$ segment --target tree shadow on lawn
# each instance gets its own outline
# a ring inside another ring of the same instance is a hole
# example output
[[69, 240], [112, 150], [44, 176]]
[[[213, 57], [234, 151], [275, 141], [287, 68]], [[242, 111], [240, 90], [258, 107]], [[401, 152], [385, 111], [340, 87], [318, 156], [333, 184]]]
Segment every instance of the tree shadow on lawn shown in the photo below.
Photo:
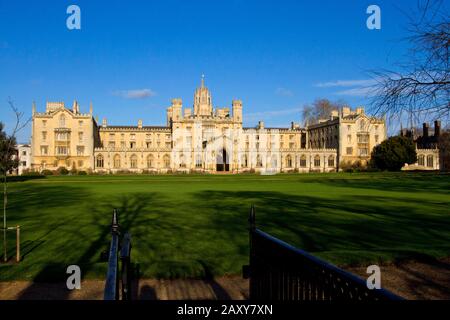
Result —
[[323, 253], [339, 264], [351, 264], [359, 261], [372, 260], [378, 256], [382, 260], [394, 257], [412, 257], [429, 253], [435, 250], [441, 251], [450, 250], [450, 217], [445, 213], [450, 203], [438, 204], [420, 199], [421, 206], [429, 205], [430, 210], [439, 209], [443, 215], [431, 215], [416, 208], [410, 199], [393, 203], [391, 198], [370, 196], [360, 198], [352, 196], [343, 196], [335, 200], [273, 192], [259, 192], [253, 191], [235, 192], [205, 191], [195, 195], [198, 201], [203, 198], [202, 210], [210, 210], [213, 229], [221, 230], [230, 241], [235, 241], [245, 233], [244, 229], [247, 225], [248, 212], [251, 204], [255, 204], [257, 226], [269, 233], [304, 250], [315, 253]]
[[[118, 208], [119, 223], [122, 232], [131, 231], [133, 248], [132, 255], [133, 266], [139, 266], [139, 252], [151, 255], [153, 247], [157, 252], [159, 248], [158, 235], [162, 230], [166, 234], [176, 234], [178, 223], [172, 223], [167, 219], [158, 219], [166, 202], [162, 195], [157, 193], [136, 193], [128, 194], [90, 202], [79, 208], [82, 213], [77, 221], [65, 229], [65, 238], [58, 250], [66, 253], [64, 260], [55, 262], [54, 258], [50, 257], [33, 279], [33, 283], [21, 294], [21, 298], [28, 299], [32, 296], [36, 296], [35, 291], [42, 287], [42, 282], [60, 283], [61, 287], [57, 299], [67, 299], [70, 292], [65, 286], [65, 282], [68, 276], [65, 272], [67, 267], [72, 264], [80, 266], [83, 280], [86, 275], [103, 278], [106, 276], [107, 262], [100, 260], [102, 250], [109, 250], [111, 238], [111, 220], [113, 208]], [[146, 242], [146, 240], [153, 236], [156, 240]]]
[[[450, 237], [450, 218], [445, 215], [430, 215], [417, 209], [411, 201], [398, 199], [394, 205], [389, 197], [366, 196], [359, 198], [351, 195], [333, 199], [288, 194], [280, 192], [254, 191], [214, 191], [210, 190], [192, 193], [185, 199], [168, 198], [162, 193], [155, 192], [126, 194], [104, 198], [87, 197], [88, 203], [81, 201], [79, 212], [72, 224], [64, 227], [65, 236], [59, 250], [67, 256], [57, 261], [50, 256], [36, 276], [33, 281], [58, 281], [65, 287], [67, 265], [75, 264], [81, 267], [83, 277], [87, 275], [105, 278], [107, 262], [100, 262], [101, 251], [109, 249], [112, 208], [119, 208], [119, 223], [123, 231], [130, 231], [132, 238], [132, 261], [143, 270], [140, 276], [163, 278], [192, 277], [210, 278], [226, 273], [239, 273], [242, 265], [248, 262], [248, 239], [247, 222], [250, 205], [255, 204], [257, 212], [257, 226], [289, 243], [315, 254], [325, 254], [332, 262], [343, 263], [380, 258], [406, 256], [411, 257], [419, 253], [427, 254], [434, 249], [444, 250], [449, 249]], [[419, 198], [421, 206], [429, 206], [430, 210], [445, 211], [449, 203], [438, 204]], [[61, 203], [72, 203], [75, 190], [65, 186], [56, 188], [64, 194], [70, 189], [69, 199], [52, 198]], [[29, 200], [34, 206], [43, 204], [38, 196], [34, 195]], [[24, 298], [36, 289], [33, 285], [22, 294]], [[60, 299], [65, 299], [70, 292], [66, 288]]]
[[298, 182], [305, 183], [315, 183], [325, 185], [329, 187], [348, 188], [356, 188], [372, 190], [408, 192], [414, 193], [417, 192], [427, 192], [450, 195], [450, 174], [446, 173], [437, 173], [433, 172], [423, 173], [411, 173], [407, 172], [389, 173], [384, 173], [359, 173], [328, 176], [318, 178], [316, 177], [302, 179]]

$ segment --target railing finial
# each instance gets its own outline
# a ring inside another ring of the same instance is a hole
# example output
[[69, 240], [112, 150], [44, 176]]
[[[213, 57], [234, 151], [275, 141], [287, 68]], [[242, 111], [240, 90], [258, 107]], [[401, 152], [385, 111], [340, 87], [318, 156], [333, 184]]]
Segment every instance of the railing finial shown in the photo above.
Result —
[[113, 210], [112, 222], [111, 225], [111, 229], [112, 233], [115, 233], [119, 231], [119, 226], [117, 213], [117, 209], [115, 207]]

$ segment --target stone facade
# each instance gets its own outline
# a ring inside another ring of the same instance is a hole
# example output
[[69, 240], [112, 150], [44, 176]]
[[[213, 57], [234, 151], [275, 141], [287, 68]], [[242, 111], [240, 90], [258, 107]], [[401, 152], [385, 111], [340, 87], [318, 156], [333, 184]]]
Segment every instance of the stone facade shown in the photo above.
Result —
[[441, 125], [440, 121], [434, 121], [434, 132], [432, 136], [430, 133], [430, 127], [428, 123], [423, 123], [422, 133], [418, 134], [415, 129], [401, 129], [400, 135], [413, 139], [416, 146], [417, 160], [416, 164], [406, 165], [401, 170], [440, 170], [442, 164], [441, 161], [442, 159], [439, 148], [439, 139], [441, 131]]
[[243, 110], [242, 100], [232, 100], [231, 107], [213, 108], [212, 95], [202, 80], [200, 87], [195, 90], [193, 108], [183, 108], [181, 98], [173, 99], [171, 104], [167, 109], [167, 126], [145, 126], [140, 119], [137, 126], [110, 126], [104, 118], [100, 126], [93, 117], [91, 104], [89, 113], [81, 113], [77, 101], [70, 110], [61, 102], [47, 104], [45, 112], [39, 114], [33, 104], [32, 138], [32, 167], [37, 170], [49, 169], [53, 170], [62, 166], [69, 169], [88, 170], [111, 173], [124, 171], [139, 172], [190, 172], [194, 171], [211, 172], [223, 171], [236, 173], [248, 171], [252, 171], [270, 174], [278, 172], [327, 172], [339, 170], [339, 164], [343, 161], [367, 161], [374, 146], [386, 139], [385, 120], [367, 116], [361, 106], [352, 112], [348, 107], [333, 112], [330, 118], [304, 128], [294, 123], [285, 128], [267, 128], [261, 120], [257, 126], [251, 128], [242, 126]]

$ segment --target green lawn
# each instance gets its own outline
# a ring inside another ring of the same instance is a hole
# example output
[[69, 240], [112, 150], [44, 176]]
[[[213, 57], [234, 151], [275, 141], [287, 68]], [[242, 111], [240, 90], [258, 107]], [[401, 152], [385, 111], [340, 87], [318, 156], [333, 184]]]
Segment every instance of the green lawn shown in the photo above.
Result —
[[[351, 174], [306, 174], [266, 176], [246, 175], [110, 176], [92, 176], [52, 177], [10, 183], [8, 225], [22, 225], [22, 245], [23, 261], [19, 264], [0, 265], [0, 281], [16, 279], [57, 280], [65, 278], [65, 268], [71, 264], [81, 265], [83, 276], [91, 278], [104, 278], [107, 263], [99, 261], [101, 251], [109, 247], [111, 214], [114, 207], [119, 208], [119, 220], [123, 228], [131, 231], [133, 243], [132, 260], [138, 264], [142, 277], [191, 277], [240, 273], [242, 265], [248, 262], [248, 245], [247, 222], [250, 204], [256, 205], [257, 224], [260, 228], [296, 246], [339, 265], [386, 261], [423, 256], [450, 256], [450, 176], [431, 173], [381, 173]], [[15, 236], [11, 233], [10, 245]], [[15, 254], [12, 246], [9, 254]]]

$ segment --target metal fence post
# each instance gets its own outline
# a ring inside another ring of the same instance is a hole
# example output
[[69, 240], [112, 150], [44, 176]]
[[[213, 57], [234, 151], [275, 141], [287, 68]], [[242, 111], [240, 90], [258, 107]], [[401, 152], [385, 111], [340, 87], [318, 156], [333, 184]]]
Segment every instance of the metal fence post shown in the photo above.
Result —
[[104, 300], [119, 300], [119, 280], [118, 263], [119, 241], [119, 227], [117, 214], [117, 210], [114, 208], [112, 217], [111, 230], [112, 236], [109, 254], [108, 263], [108, 269], [105, 286], [104, 296]]
[[249, 248], [250, 252], [248, 273], [249, 279], [249, 296], [251, 300], [253, 296], [254, 298], [255, 290], [255, 280], [254, 278], [257, 272], [256, 270], [255, 259], [254, 243], [253, 238], [254, 232], [256, 229], [255, 213], [255, 209], [254, 205], [252, 205], [250, 211], [248, 220], [249, 226]]
[[19, 224], [16, 228], [16, 261], [19, 262], [20, 262], [20, 228]]

